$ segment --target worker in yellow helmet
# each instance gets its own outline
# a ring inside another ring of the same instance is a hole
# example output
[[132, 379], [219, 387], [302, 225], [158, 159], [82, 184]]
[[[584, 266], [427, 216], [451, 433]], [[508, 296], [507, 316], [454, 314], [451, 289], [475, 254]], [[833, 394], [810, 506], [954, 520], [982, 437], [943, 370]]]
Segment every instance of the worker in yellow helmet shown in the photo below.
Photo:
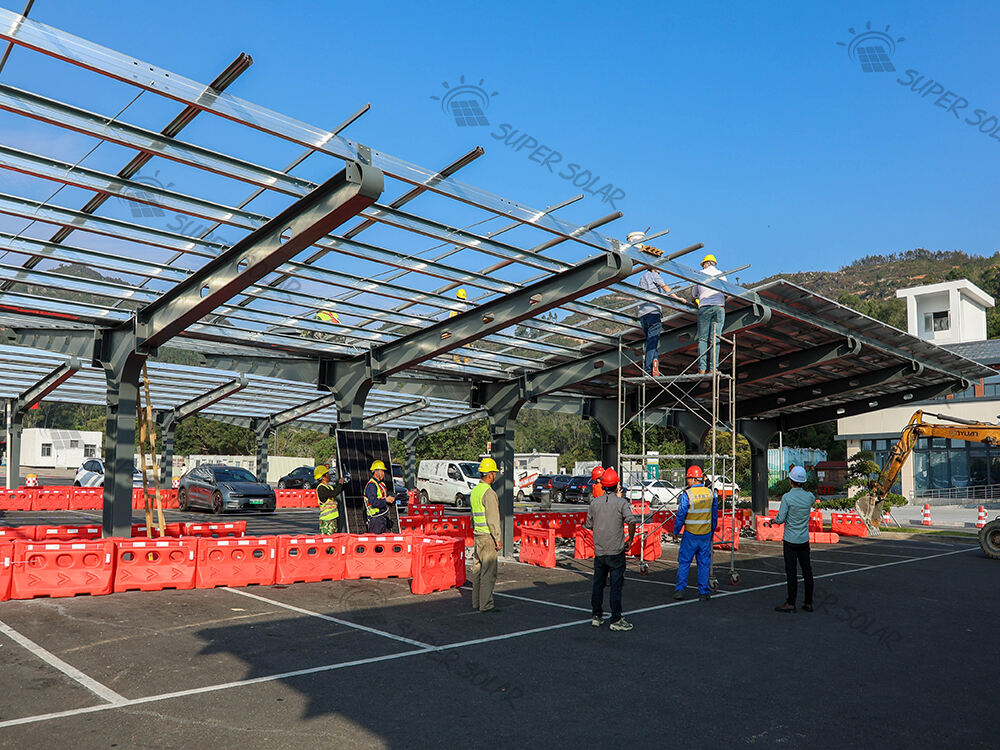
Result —
[[500, 472], [493, 458], [484, 458], [479, 465], [480, 482], [472, 491], [470, 497], [475, 546], [474, 551], [474, 561], [470, 575], [472, 582], [472, 608], [480, 612], [497, 612], [493, 599], [493, 592], [497, 576], [498, 556], [502, 548], [502, 534], [500, 525], [499, 504], [497, 495], [491, 486]]
[[371, 476], [364, 490], [364, 500], [366, 509], [367, 531], [375, 534], [388, 532], [391, 527], [391, 520], [389, 514], [389, 503], [395, 503], [395, 496], [388, 491], [385, 481], [386, 467], [382, 460], [374, 460], [370, 468]]
[[318, 506], [320, 511], [319, 516], [319, 526], [321, 534], [345, 533], [346, 529], [345, 515], [339, 506], [338, 496], [342, 495], [344, 486], [348, 479], [345, 474], [336, 485], [331, 480], [329, 468], [323, 464], [314, 468], [314, 478], [319, 483], [316, 488]]
[[[463, 287], [456, 290], [456, 299], [457, 299], [464, 303], [467, 299], [467, 292]], [[462, 363], [463, 361], [466, 363], [472, 361], [468, 358], [464, 358], [457, 355], [453, 355], [453, 361], [457, 363]], [[452, 318], [458, 315], [458, 311], [454, 310], [450, 310], [448, 318]]]
[[[700, 284], [695, 286], [694, 295], [698, 302], [697, 329], [698, 351], [698, 365], [699, 373], [717, 369], [719, 357], [719, 338], [722, 334], [725, 317], [725, 295]], [[702, 272], [706, 277], [726, 281], [726, 276], [718, 269], [716, 258], [713, 254], [707, 254], [703, 259], [701, 265]], [[714, 338], [714, 345], [709, 341]]]

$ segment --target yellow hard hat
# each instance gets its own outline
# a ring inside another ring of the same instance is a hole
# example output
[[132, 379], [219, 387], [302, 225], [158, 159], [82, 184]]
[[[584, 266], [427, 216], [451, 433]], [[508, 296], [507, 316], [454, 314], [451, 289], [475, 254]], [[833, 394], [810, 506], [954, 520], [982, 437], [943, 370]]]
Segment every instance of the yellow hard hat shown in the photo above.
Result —
[[456, 292], [457, 299], [462, 300], [467, 300], [467, 295], [465, 288], [459, 288]]
[[329, 468], [325, 465], [321, 465], [314, 468], [314, 477], [317, 481], [329, 472]]
[[716, 264], [718, 259], [712, 254], [707, 254], [700, 263], [703, 265], [707, 262], [712, 262], [710, 263]]
[[498, 466], [493, 458], [486, 457], [482, 460], [478, 468], [479, 473], [484, 474], [492, 472], [499, 472]]
[[383, 461], [379, 460], [376, 460], [371, 464], [370, 471], [381, 470], [385, 471], [386, 467]]

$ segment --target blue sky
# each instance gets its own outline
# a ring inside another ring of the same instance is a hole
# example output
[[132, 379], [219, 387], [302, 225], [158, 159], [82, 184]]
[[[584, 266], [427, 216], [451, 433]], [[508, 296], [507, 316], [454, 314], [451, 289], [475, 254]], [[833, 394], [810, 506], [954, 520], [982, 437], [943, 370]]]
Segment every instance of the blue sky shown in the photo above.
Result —
[[[443, 165], [478, 144], [488, 153], [460, 174], [464, 181], [539, 208], [566, 198], [581, 190], [493, 137], [502, 128], [528, 134], [570, 162], [626, 194], [615, 203], [627, 216], [604, 230], [622, 236], [633, 228], [671, 228], [666, 250], [704, 241], [726, 268], [751, 262], [746, 281], [781, 272], [834, 269], [862, 255], [921, 247], [991, 254], [997, 249], [1000, 130], [991, 137], [940, 106], [897, 82], [921, 75], [942, 82], [945, 91], [968, 101], [966, 117], [1000, 117], [995, 30], [1000, 24], [1000, 6], [972, 1], [950, 8], [932, 2], [750, 3], [631, 3], [620, 9], [604, 3], [371, 3], [177, 0], [173, 3], [37, 0], [31, 17], [201, 81], [208, 81], [242, 50], [256, 62], [229, 92], [319, 126], [333, 127], [367, 101], [373, 108], [345, 135], [431, 169]], [[458, 127], [432, 98], [463, 77], [491, 92], [487, 127]], [[841, 45], [868, 22], [902, 40], [891, 55], [897, 73], [865, 73]], [[65, 65], [39, 64], [40, 56], [16, 49], [0, 81], [43, 91], [68, 87]], [[127, 103], [121, 88], [72, 90], [73, 102], [110, 113]], [[614, 209], [592, 195], [562, 214], [582, 224]], [[261, 145], [258, 160], [279, 168], [296, 153]], [[161, 126], [175, 109], [150, 106], [135, 116]]]

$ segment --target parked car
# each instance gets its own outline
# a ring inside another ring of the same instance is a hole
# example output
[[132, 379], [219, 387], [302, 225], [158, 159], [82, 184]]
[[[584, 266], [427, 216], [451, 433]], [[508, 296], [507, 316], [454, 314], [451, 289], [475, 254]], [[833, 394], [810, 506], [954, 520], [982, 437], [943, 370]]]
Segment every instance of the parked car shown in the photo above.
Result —
[[[103, 487], [105, 476], [105, 469], [103, 459], [97, 458], [91, 458], [84, 461], [82, 465], [77, 469], [74, 480], [74, 486], [83, 487]], [[133, 464], [133, 487], [142, 487], [143, 481], [142, 473]]]
[[278, 489], [315, 489], [319, 482], [314, 477], [314, 466], [302, 466], [295, 469], [279, 479], [277, 486]]
[[581, 501], [589, 503], [592, 498], [592, 486], [600, 480], [594, 480], [588, 475], [572, 476], [564, 492], [563, 498], [567, 502], [576, 502]]
[[550, 493], [550, 481], [553, 475], [539, 474], [534, 481], [531, 488], [530, 499], [534, 502], [543, 502], [543, 493]]
[[216, 514], [231, 510], [260, 510], [266, 512], [274, 512], [276, 505], [276, 496], [274, 491], [268, 484], [261, 482], [250, 472], [243, 468], [215, 464], [199, 466], [187, 472], [181, 477], [178, 492], [178, 504], [181, 511], [198, 507], [212, 510]]
[[417, 489], [422, 503], [447, 503], [463, 506], [468, 505], [471, 491], [480, 481], [478, 463], [472, 462], [444, 460], [424, 460], [419, 463], [417, 478]]
[[557, 474], [551, 476], [549, 485], [551, 493], [551, 502], [563, 502], [565, 497], [566, 490], [574, 477], [567, 474]]
[[740, 497], [740, 491], [738, 486], [721, 475], [714, 475], [705, 473], [705, 485], [710, 487], [717, 493], [719, 500], [731, 500], [738, 501]]
[[657, 505], [671, 505], [676, 506], [679, 502], [678, 498], [683, 489], [676, 487], [668, 481], [663, 479], [646, 479], [638, 485], [630, 487], [625, 495], [629, 501], [642, 501]]

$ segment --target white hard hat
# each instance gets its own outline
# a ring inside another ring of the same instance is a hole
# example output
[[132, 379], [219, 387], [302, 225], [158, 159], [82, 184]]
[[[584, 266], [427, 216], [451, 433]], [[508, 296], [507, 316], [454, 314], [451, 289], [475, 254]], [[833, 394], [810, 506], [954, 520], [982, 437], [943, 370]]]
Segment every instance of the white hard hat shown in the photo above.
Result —
[[789, 478], [796, 483], [805, 483], [807, 480], [807, 476], [805, 468], [797, 465], [792, 468], [789, 473]]
[[645, 237], [645, 232], [641, 231], [632, 231], [627, 236], [627, 243], [632, 244], [642, 241]]

